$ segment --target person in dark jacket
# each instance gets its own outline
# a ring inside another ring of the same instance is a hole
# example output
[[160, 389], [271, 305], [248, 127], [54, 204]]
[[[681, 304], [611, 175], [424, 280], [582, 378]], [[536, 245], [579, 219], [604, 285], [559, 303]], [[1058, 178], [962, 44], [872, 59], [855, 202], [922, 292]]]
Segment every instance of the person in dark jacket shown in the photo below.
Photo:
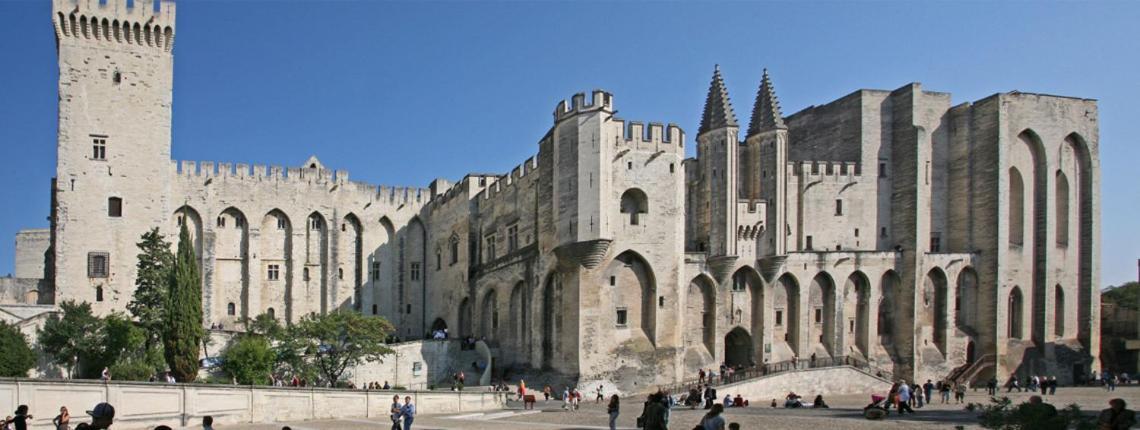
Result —
[[668, 430], [667, 411], [665, 406], [662, 402], [662, 393], [658, 392], [650, 395], [644, 405], [640, 421], [644, 430]]

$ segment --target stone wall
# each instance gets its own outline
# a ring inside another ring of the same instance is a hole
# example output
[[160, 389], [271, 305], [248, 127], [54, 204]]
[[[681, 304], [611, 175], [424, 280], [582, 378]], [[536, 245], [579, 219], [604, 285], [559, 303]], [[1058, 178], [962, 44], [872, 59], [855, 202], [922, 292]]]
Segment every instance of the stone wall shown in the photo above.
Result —
[[889, 380], [880, 378], [851, 367], [812, 369], [782, 373], [738, 383], [724, 385], [716, 388], [719, 396], [727, 394], [734, 397], [738, 394], [749, 400], [752, 406], [766, 407], [774, 398], [781, 407], [785, 396], [790, 392], [794, 392], [803, 397], [805, 402], [809, 402], [818, 394], [824, 395], [826, 401], [827, 396], [853, 394], [867, 394], [868, 404], [871, 394], [887, 395], [892, 384]]
[[82, 413], [101, 402], [109, 402], [116, 410], [114, 429], [152, 428], [160, 424], [176, 427], [199, 425], [202, 416], [211, 415], [218, 427], [241, 423], [294, 422], [315, 419], [374, 418], [387, 416], [392, 395], [411, 396], [419, 414], [431, 414], [495, 410], [505, 407], [506, 394], [484, 391], [457, 392], [336, 390], [317, 388], [285, 388], [188, 384], [132, 383], [115, 382], [108, 385], [97, 381], [39, 381], [3, 378], [0, 382], [0, 408], [13, 411], [18, 405], [26, 404], [37, 419], [31, 421], [31, 429], [50, 429], [50, 418], [56, 416], [61, 406], [66, 406], [73, 414], [73, 426], [89, 419]]

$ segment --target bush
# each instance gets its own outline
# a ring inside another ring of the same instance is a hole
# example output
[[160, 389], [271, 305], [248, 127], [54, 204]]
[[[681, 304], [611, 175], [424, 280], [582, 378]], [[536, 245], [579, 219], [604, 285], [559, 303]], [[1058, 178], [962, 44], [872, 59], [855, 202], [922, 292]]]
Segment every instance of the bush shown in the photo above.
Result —
[[237, 380], [238, 384], [249, 385], [267, 385], [269, 380], [269, 374], [273, 372], [276, 361], [276, 355], [268, 340], [263, 337], [251, 335], [238, 337], [225, 351], [222, 355], [223, 360], [222, 369]]
[[29, 370], [35, 366], [35, 356], [26, 337], [16, 326], [0, 321], [0, 351], [4, 351], [0, 355], [0, 377], [26, 377]]
[[1089, 417], [1083, 415], [1081, 410], [1076, 404], [1072, 404], [1059, 411], [1054, 406], [1047, 404], [1033, 404], [1026, 402], [1014, 406], [1008, 397], [991, 398], [991, 404], [987, 405], [970, 403], [965, 408], [970, 411], [980, 411], [979, 420], [982, 427], [987, 429], [1002, 430], [1092, 430], [1096, 429], [1095, 422]]

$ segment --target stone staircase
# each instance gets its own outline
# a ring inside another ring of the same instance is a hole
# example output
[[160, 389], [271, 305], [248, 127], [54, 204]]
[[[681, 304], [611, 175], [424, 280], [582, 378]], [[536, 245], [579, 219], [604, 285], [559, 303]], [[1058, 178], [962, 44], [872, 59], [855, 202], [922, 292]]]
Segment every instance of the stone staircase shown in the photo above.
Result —
[[946, 378], [953, 383], [968, 383], [973, 385], [975, 379], [980, 375], [982, 371], [992, 368], [996, 365], [996, 355], [992, 354], [987, 354], [980, 357], [972, 363], [968, 363], [953, 370]]
[[864, 360], [849, 356], [837, 356], [812, 360], [800, 359], [761, 365], [737, 371], [727, 377], [720, 375], [711, 380], [707, 378], [703, 381], [697, 378], [687, 380], [658, 388], [675, 393], [686, 391], [691, 387], [699, 385], [711, 385], [715, 387], [731, 384], [735, 384], [778, 374], [813, 369], [849, 367], [859, 370], [868, 375], [888, 383], [892, 380], [892, 373], [879, 368]]

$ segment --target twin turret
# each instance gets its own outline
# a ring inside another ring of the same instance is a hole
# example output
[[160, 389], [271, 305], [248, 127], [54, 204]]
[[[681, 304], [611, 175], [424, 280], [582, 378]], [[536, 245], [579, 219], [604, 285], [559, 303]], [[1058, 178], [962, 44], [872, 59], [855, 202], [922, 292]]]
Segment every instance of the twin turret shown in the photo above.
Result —
[[118, 43], [169, 52], [173, 49], [175, 29], [175, 2], [160, 0], [134, 0], [132, 4], [125, 0], [53, 0], [54, 23], [58, 42], [68, 38], [105, 43]]
[[553, 112], [554, 122], [557, 123], [566, 118], [580, 113], [601, 110], [613, 112], [613, 98], [612, 94], [600, 89], [595, 89], [592, 93], [591, 101], [587, 104], [585, 101], [585, 93], [578, 93], [573, 96], [569, 105], [565, 100], [560, 101]]

